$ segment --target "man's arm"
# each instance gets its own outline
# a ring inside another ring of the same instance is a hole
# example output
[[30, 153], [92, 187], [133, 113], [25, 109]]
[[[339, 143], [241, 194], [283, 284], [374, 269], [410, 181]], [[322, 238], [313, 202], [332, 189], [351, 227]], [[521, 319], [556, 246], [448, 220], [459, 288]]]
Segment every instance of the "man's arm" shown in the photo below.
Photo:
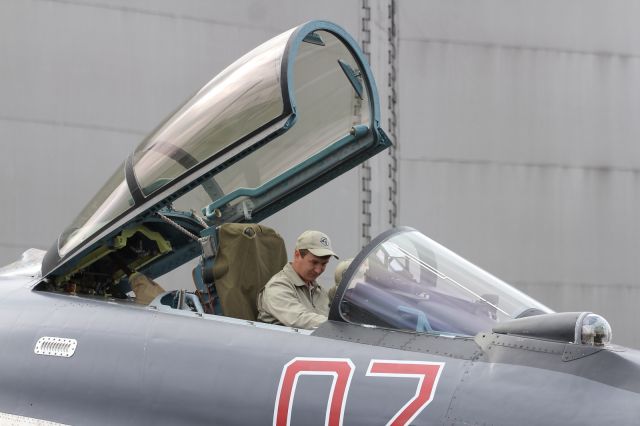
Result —
[[262, 305], [263, 309], [284, 325], [297, 328], [306, 329], [310, 329], [315, 328], [327, 320], [326, 316], [309, 311], [307, 307], [299, 301], [297, 293], [289, 285], [275, 281], [268, 283], [263, 292]]

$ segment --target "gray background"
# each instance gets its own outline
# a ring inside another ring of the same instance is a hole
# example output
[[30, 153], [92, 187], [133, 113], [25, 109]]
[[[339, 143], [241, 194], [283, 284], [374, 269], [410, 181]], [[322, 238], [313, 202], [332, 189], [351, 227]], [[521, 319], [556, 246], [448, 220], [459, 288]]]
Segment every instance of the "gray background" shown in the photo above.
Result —
[[[640, 167], [639, 121], [634, 118], [640, 104], [640, 4], [634, 1], [414, 0], [249, 1], [171, 0], [0, 0], [0, 166], [1, 179], [0, 264], [11, 262], [30, 246], [46, 249], [140, 140], [184, 100], [235, 59], [272, 36], [310, 19], [328, 19], [344, 27], [365, 47], [376, 76], [383, 106], [382, 124], [398, 146], [372, 160], [368, 169], [356, 169], [267, 221], [281, 232], [292, 250], [294, 238], [307, 227], [326, 231], [343, 258], [351, 257], [371, 237], [394, 225], [411, 225], [557, 310], [588, 310], [603, 314], [612, 324], [616, 343], [640, 347], [640, 336], [635, 330], [640, 289], [635, 267], [639, 251]], [[166, 287], [190, 287], [190, 276], [185, 268], [162, 279]], [[332, 266], [324, 281], [331, 281]]]

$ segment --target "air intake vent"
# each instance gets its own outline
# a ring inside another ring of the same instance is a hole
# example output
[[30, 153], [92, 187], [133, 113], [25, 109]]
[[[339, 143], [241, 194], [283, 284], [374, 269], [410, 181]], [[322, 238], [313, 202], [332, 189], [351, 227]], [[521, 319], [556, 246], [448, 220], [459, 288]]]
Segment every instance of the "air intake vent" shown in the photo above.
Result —
[[46, 336], [39, 339], [36, 344], [34, 350], [36, 354], [53, 356], [64, 357], [70, 357], [74, 355], [77, 345], [77, 341], [73, 339]]

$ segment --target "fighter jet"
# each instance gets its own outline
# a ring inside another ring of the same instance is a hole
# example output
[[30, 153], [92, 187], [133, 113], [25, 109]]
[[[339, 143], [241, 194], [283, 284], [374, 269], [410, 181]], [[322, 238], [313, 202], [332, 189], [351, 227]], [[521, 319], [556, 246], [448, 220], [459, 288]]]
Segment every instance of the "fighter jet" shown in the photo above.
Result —
[[[14, 424], [86, 424], [347, 425], [424, 425], [637, 424], [640, 418], [640, 352], [611, 344], [611, 328], [603, 317], [589, 312], [557, 313], [457, 255], [412, 228], [391, 229], [376, 238], [357, 255], [344, 274], [331, 305], [328, 321], [312, 331], [261, 323], [256, 318], [256, 294], [287, 261], [287, 250], [278, 232], [259, 222], [391, 145], [380, 125], [380, 106], [372, 73], [355, 41], [340, 26], [315, 20], [292, 29], [256, 48], [220, 73], [142, 141], [48, 251], [27, 250], [20, 260], [0, 270], [0, 422]], [[165, 291], [154, 279], [196, 259], [194, 270], [174, 286], [182, 290]]]

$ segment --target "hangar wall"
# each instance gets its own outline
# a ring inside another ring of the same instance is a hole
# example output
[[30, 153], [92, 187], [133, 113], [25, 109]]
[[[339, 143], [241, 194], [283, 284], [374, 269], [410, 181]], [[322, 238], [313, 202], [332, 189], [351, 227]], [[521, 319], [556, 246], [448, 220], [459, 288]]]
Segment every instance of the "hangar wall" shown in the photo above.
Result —
[[640, 123], [635, 117], [640, 106], [640, 32], [635, 24], [640, 12], [637, 3], [588, 1], [492, 1], [402, 1], [398, 12], [399, 42], [399, 222], [420, 225], [424, 232], [558, 311], [587, 310], [603, 314], [612, 324], [616, 342], [640, 347], [640, 336], [634, 331], [640, 290], [636, 268], [640, 246], [640, 226], [636, 217], [640, 209]]
[[[327, 19], [338, 23], [362, 42], [374, 69], [383, 105], [382, 125], [397, 141], [397, 147], [269, 219], [291, 246], [298, 233], [309, 227], [326, 230], [343, 258], [350, 257], [371, 237], [395, 224], [414, 226], [488, 270], [528, 292], [556, 310], [591, 310], [602, 314], [612, 322], [615, 342], [640, 348], [640, 338], [634, 330], [640, 286], [634, 273], [640, 230], [634, 214], [640, 210], [638, 123], [632, 118], [640, 105], [638, 48], [640, 8], [633, 1], [548, 1], [498, 0], [474, 1], [362, 0], [311, 2], [294, 1], [112, 0], [6, 0], [0, 3], [0, 122], [2, 217], [0, 224], [0, 263], [8, 263], [29, 247], [48, 248], [57, 235], [140, 140], [185, 99], [236, 58], [268, 38], [309, 19]], [[184, 279], [185, 270], [165, 279], [174, 284]]]

